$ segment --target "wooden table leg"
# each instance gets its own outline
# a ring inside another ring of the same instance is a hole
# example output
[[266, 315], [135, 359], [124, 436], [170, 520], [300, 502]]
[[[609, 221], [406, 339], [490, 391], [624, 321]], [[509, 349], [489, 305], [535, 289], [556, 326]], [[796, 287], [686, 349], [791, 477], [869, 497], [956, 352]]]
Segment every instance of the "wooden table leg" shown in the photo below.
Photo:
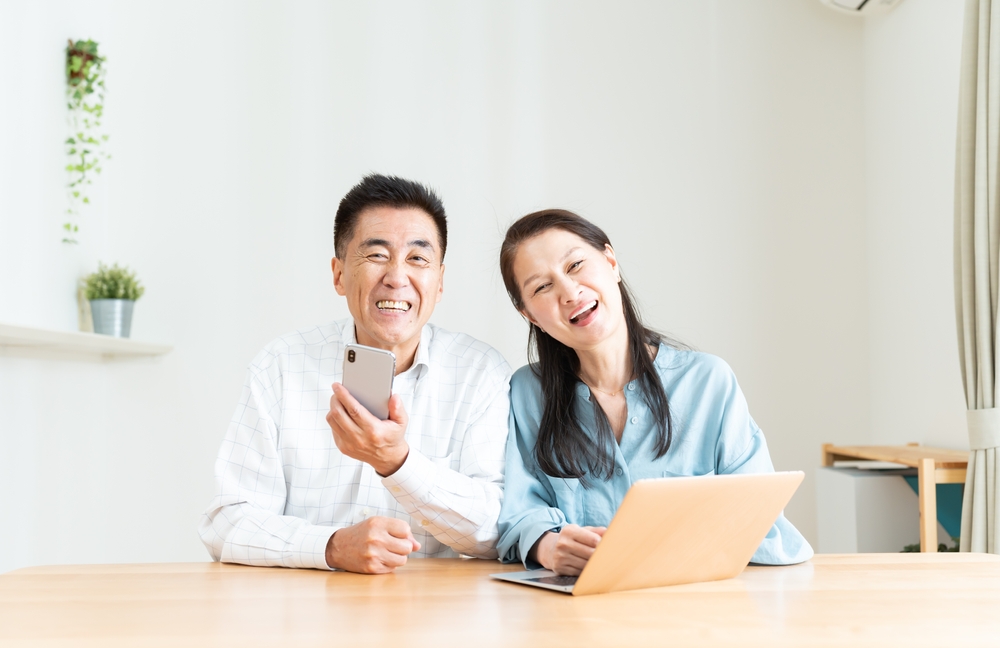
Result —
[[920, 520], [920, 538], [921, 552], [936, 552], [938, 547], [937, 530], [936, 499], [936, 486], [935, 463], [934, 459], [925, 458], [920, 460], [918, 467], [918, 492]]

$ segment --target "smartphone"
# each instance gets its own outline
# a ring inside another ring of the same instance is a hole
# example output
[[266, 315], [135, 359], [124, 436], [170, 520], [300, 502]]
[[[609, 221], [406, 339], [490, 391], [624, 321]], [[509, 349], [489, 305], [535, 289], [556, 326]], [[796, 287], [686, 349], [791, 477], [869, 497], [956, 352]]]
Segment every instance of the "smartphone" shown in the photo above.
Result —
[[391, 395], [396, 359], [393, 352], [357, 344], [347, 344], [345, 352], [342, 383], [356, 400], [374, 416], [382, 420], [388, 419], [388, 402]]

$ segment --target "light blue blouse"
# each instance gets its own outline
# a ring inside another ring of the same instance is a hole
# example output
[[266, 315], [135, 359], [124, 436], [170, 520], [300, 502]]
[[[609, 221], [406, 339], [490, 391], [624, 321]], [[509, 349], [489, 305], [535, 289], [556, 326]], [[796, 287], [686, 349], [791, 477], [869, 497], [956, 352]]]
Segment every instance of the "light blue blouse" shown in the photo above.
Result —
[[[625, 386], [628, 415], [620, 443], [615, 446], [615, 471], [610, 481], [592, 477], [586, 486], [577, 479], [560, 479], [541, 473], [533, 454], [542, 415], [541, 384], [529, 365], [514, 373], [510, 383], [511, 409], [505, 480], [505, 496], [499, 519], [499, 555], [503, 562], [523, 561], [527, 568], [539, 567], [527, 560], [528, 551], [545, 532], [568, 524], [607, 527], [630, 486], [638, 479], [717, 474], [774, 472], [762, 432], [750, 416], [747, 403], [730, 367], [720, 358], [700, 352], [678, 350], [661, 344], [654, 363], [667, 393], [674, 427], [671, 446], [665, 456], [655, 459], [656, 426], [636, 380]], [[752, 557], [752, 562], [764, 564], [792, 564], [807, 560], [814, 554], [810, 545], [782, 513]], [[588, 435], [595, 434], [595, 419], [588, 386], [578, 383], [575, 405], [581, 426]]]

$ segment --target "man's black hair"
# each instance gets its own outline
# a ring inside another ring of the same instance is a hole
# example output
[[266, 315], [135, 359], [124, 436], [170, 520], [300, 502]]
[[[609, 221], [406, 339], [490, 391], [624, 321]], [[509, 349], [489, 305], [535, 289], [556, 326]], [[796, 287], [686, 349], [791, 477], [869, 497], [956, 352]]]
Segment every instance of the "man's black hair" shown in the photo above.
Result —
[[375, 207], [414, 208], [424, 211], [434, 222], [438, 231], [442, 262], [446, 251], [447, 241], [447, 231], [446, 216], [442, 201], [433, 190], [422, 184], [395, 176], [387, 176], [379, 174], [368, 174], [341, 199], [336, 215], [334, 226], [335, 255], [342, 260], [346, 253], [347, 245], [353, 237], [355, 226], [359, 215], [367, 209]]

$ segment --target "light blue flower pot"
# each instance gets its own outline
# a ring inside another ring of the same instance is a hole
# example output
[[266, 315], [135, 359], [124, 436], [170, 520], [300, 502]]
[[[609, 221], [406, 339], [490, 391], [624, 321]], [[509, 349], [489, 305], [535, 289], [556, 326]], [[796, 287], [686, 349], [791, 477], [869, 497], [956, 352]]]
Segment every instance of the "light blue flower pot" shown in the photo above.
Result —
[[93, 323], [93, 328], [95, 333], [117, 337], [128, 338], [130, 334], [130, 327], [135, 300], [113, 299], [90, 300]]

